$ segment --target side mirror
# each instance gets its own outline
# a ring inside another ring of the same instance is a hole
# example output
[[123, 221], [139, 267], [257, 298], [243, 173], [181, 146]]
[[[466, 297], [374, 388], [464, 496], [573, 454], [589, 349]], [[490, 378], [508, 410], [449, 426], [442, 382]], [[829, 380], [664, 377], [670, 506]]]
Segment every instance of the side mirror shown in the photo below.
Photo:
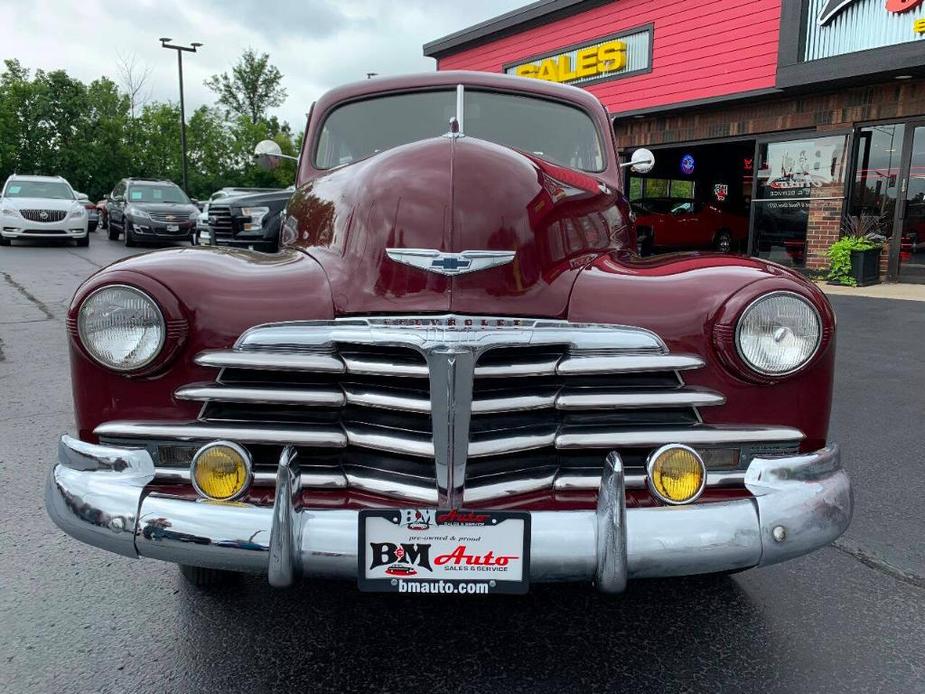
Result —
[[80, 192], [75, 192], [78, 200], [89, 200], [89, 196], [87, 194]]
[[650, 150], [643, 148], [639, 148], [634, 151], [629, 162], [622, 163], [620, 167], [630, 167], [633, 172], [640, 174], [647, 174], [654, 168], [655, 162], [654, 154]]
[[286, 159], [298, 162], [298, 158], [283, 154], [278, 143], [270, 139], [259, 142], [255, 147], [254, 154], [258, 165], [265, 170], [272, 170], [278, 167], [281, 159]]

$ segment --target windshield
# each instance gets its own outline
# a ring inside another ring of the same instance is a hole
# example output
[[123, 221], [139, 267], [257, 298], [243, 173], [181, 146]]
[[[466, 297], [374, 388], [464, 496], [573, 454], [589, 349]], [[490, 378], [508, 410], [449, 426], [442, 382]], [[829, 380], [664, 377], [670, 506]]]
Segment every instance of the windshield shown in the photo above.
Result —
[[130, 186], [127, 198], [129, 202], [156, 203], [168, 203], [191, 204], [189, 199], [178, 186], [171, 184], [135, 184]]
[[76, 196], [67, 184], [61, 181], [25, 181], [21, 180], [8, 183], [4, 192], [4, 197], [15, 198], [34, 198], [67, 199], [73, 200]]
[[[592, 119], [579, 108], [534, 97], [474, 90], [465, 90], [464, 134], [521, 150], [560, 165], [587, 171], [602, 171], [605, 163], [600, 138]], [[379, 97], [344, 105], [334, 110], [324, 123], [315, 154], [315, 167], [326, 169], [352, 162], [400, 145], [445, 134], [456, 111], [456, 90], [442, 90]]]

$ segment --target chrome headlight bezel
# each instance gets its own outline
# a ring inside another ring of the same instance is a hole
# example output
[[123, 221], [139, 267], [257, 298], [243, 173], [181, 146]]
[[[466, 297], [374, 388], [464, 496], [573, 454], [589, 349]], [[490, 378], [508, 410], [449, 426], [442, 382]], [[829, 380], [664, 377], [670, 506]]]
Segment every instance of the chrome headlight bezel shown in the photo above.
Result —
[[[162, 310], [157, 301], [146, 292], [130, 285], [122, 284], [109, 284], [95, 290], [89, 294], [82, 300], [76, 316], [77, 334], [84, 351], [97, 363], [110, 370], [120, 373], [131, 373], [139, 371], [153, 363], [163, 352], [167, 337], [167, 323]], [[126, 291], [137, 296], [149, 304], [156, 316], [159, 326], [159, 333], [155, 349], [142, 360], [126, 364], [114, 363], [103, 358], [86, 331], [86, 316], [85, 311], [94, 299], [98, 300], [100, 295], [111, 290], [119, 290]]]
[[[805, 297], [795, 292], [783, 290], [769, 292], [757, 297], [747, 304], [737, 318], [734, 336], [734, 343], [737, 356], [744, 366], [758, 375], [776, 379], [792, 375], [806, 368], [818, 354], [823, 341], [824, 327], [823, 320], [818, 309]], [[742, 332], [746, 319], [752, 311], [762, 303], [773, 300], [779, 297], [785, 297], [799, 302], [809, 310], [815, 322], [816, 328], [816, 333], [812, 348], [802, 359], [799, 363], [781, 370], [775, 370], [764, 368], [752, 362], [746, 355], [742, 347]]]

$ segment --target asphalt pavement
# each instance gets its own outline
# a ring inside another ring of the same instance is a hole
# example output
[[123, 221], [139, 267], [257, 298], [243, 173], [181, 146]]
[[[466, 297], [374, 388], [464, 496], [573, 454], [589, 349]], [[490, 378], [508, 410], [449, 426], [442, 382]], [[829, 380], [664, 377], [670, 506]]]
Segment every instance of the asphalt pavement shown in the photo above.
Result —
[[731, 576], [633, 582], [621, 597], [600, 596], [588, 585], [535, 586], [528, 596], [477, 598], [360, 594], [351, 583], [304, 582], [288, 591], [273, 590], [259, 577], [246, 577], [216, 592], [203, 593], [187, 585], [171, 564], [122, 558], [77, 542], [54, 527], [44, 511], [43, 488], [60, 433], [74, 430], [64, 321], [71, 294], [91, 272], [125, 255], [151, 249], [128, 249], [96, 232], [88, 248], [18, 244], [0, 249], [0, 692], [85, 692], [458, 691], [604, 691], [925, 692], [925, 462], [920, 442], [925, 419], [925, 302], [833, 296], [839, 323], [836, 397], [831, 438], [840, 442], [855, 487], [856, 509], [852, 527], [836, 545], [791, 562]]

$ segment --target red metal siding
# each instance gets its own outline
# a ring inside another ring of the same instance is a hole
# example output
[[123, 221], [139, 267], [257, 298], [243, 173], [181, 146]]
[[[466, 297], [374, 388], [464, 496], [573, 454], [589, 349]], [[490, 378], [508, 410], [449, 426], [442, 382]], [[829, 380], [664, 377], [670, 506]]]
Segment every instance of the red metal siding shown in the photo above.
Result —
[[501, 72], [503, 65], [624, 30], [650, 23], [654, 24], [653, 69], [651, 73], [593, 84], [588, 87], [612, 113], [660, 106], [774, 87], [775, 83], [782, 0], [699, 0], [693, 3], [674, 0], [617, 0], [609, 4], [445, 57], [437, 62], [440, 70], [461, 69]]

